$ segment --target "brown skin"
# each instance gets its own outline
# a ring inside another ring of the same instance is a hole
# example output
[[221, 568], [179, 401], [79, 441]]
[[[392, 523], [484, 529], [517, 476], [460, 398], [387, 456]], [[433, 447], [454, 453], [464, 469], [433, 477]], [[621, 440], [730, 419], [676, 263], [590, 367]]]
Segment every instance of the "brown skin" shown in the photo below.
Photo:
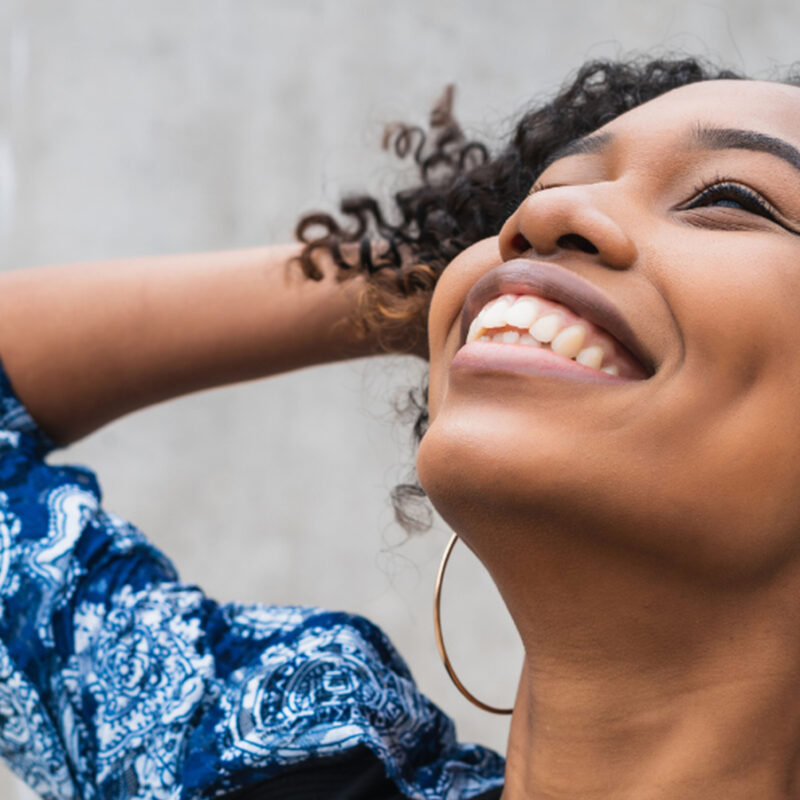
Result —
[[[785, 225], [800, 231], [800, 172], [773, 155], [742, 150], [699, 148], [690, 137], [697, 123], [765, 132], [800, 147], [800, 89], [774, 83], [717, 81], [682, 87], [618, 117], [603, 129], [617, 138], [602, 152], [569, 156], [549, 166], [539, 183], [557, 186], [533, 193], [512, 215], [497, 238], [478, 243], [450, 263], [436, 289], [429, 321], [431, 426], [419, 449], [419, 479], [438, 510], [481, 559], [498, 585], [521, 635], [526, 656], [512, 720], [504, 800], [744, 800], [800, 797], [797, 759], [800, 752], [800, 358], [800, 236], [752, 212], [712, 200], [690, 211], [698, 187], [722, 177], [741, 183], [772, 201]], [[621, 309], [658, 367], [652, 378], [609, 385], [498, 371], [451, 371], [464, 297], [478, 278], [503, 261], [523, 255], [556, 264], [592, 282]], [[597, 255], [555, 244], [565, 233], [583, 236], [597, 248]]]
[[[714, 82], [680, 88], [620, 117], [606, 127], [618, 137], [608, 150], [556, 161], [541, 178], [550, 187], [523, 202], [498, 237], [476, 244], [449, 265], [437, 288], [430, 317], [432, 423], [419, 453], [419, 476], [438, 509], [482, 559], [499, 586], [527, 648], [512, 724], [504, 800], [767, 800], [799, 797], [796, 760], [800, 749], [800, 426], [800, 236], [750, 211], [710, 202], [689, 211], [697, 186], [723, 175], [767, 196], [786, 225], [800, 231], [798, 172], [772, 155], [734, 150], [700, 150], [686, 138], [697, 122], [757, 130], [800, 145], [800, 89], [771, 84]], [[124, 413], [188, 391], [379, 351], [348, 323], [361, 284], [286, 279], [285, 259], [297, 250], [291, 246], [36, 269], [0, 275], [0, 355], [21, 398], [56, 441], [69, 443]], [[622, 310], [658, 366], [652, 379], [609, 386], [511, 373], [451, 373], [464, 297], [477, 279], [504, 260], [532, 254], [590, 280]], [[599, 250], [596, 255], [557, 246], [559, 236], [580, 234]]]
[[352, 316], [364, 278], [358, 277], [342, 282], [333, 279], [333, 263], [321, 264], [326, 277], [318, 282], [307, 280], [298, 269], [287, 269], [287, 261], [299, 252], [300, 245], [289, 244], [241, 250], [103, 261], [28, 269], [0, 274], [0, 356], [16, 390], [40, 425], [60, 444], [72, 443], [115, 418], [140, 408], [196, 390], [266, 376], [316, 364], [380, 352], [376, 341], [363, 337]]

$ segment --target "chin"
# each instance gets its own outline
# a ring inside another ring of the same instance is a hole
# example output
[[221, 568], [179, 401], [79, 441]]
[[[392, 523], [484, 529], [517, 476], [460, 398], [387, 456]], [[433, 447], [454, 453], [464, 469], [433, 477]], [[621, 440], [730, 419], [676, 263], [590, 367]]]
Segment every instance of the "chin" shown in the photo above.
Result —
[[539, 447], [532, 445], [537, 437], [523, 439], [518, 435], [509, 435], [506, 431], [518, 429], [496, 424], [502, 420], [482, 414], [475, 417], [447, 412], [437, 416], [422, 439], [417, 458], [417, 473], [421, 484], [439, 514], [466, 541], [470, 542], [477, 533], [488, 528], [494, 537], [512, 529], [525, 530], [528, 536], [532, 522], [563, 511], [566, 496], [580, 494], [581, 477], [576, 475], [574, 459], [574, 442], [562, 440], [557, 452], [545, 445], [545, 439], [556, 445], [556, 437], [539, 437]]
[[693, 473], [687, 464], [670, 473], [667, 463], [651, 460], [633, 446], [626, 452], [622, 439], [612, 444], [607, 437], [548, 429], [509, 427], [501, 415], [471, 415], [450, 410], [438, 414], [421, 442], [416, 467], [421, 485], [443, 519], [487, 563], [500, 543], [527, 548], [544, 536], [553, 542], [569, 540], [571, 544], [627, 550], [632, 558], [665, 571], [673, 570], [694, 582], [722, 583], [755, 581], [792, 560], [800, 538], [796, 515], [776, 515], [775, 498], [763, 491], [733, 492], [726, 477]]

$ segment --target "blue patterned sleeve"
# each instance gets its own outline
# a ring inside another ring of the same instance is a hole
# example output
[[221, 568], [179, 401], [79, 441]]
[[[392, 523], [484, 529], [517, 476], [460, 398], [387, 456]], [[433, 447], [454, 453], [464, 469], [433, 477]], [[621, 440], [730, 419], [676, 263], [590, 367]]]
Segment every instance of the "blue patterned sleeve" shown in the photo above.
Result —
[[[100, 508], [100, 491], [93, 472], [80, 467], [50, 466], [43, 460], [55, 445], [36, 424], [16, 396], [4, 370], [0, 364], [0, 752], [16, 773], [46, 800], [99, 796], [94, 787], [103, 743], [98, 740], [98, 717], [108, 712], [102, 696], [94, 696], [88, 654], [94, 639], [84, 627], [90, 610], [107, 619], [114, 609], [108, 600], [121, 591], [132, 592], [176, 578], [170, 563], [149, 545], [133, 527]], [[127, 658], [118, 666], [130, 669], [132, 662]]]
[[18, 400], [0, 364], [0, 753], [23, 779], [46, 800], [196, 800], [216, 797], [271, 778], [290, 766], [365, 745], [381, 760], [388, 776], [405, 796], [417, 800], [464, 800], [502, 784], [503, 760], [485, 748], [457, 743], [452, 722], [417, 689], [406, 666], [382, 631], [360, 616], [309, 608], [214, 603], [195, 587], [182, 585], [169, 561], [130, 524], [102, 508], [100, 490], [93, 472], [81, 467], [48, 465], [44, 459], [53, 446]]

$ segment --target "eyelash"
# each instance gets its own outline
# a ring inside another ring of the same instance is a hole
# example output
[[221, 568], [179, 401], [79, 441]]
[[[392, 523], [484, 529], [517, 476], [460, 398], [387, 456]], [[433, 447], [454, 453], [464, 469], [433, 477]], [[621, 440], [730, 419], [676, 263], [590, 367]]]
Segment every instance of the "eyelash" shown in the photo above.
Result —
[[717, 177], [710, 181], [694, 188], [694, 198], [683, 209], [694, 209], [709, 201], [724, 199], [734, 200], [740, 204], [744, 210], [755, 214], [777, 223], [777, 213], [770, 203], [751, 189], [729, 178]]
[[530, 196], [541, 191], [551, 188], [556, 188], [559, 184], [542, 184], [537, 182], [533, 186], [529, 192], [528, 191], [528, 196]]

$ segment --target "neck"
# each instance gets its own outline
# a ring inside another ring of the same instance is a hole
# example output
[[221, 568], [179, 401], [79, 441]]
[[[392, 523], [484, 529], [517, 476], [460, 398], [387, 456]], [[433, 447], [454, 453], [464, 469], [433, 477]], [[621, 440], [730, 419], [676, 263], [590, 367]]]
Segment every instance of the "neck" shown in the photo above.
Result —
[[756, 587], [710, 587], [669, 572], [663, 563], [646, 564], [605, 552], [593, 544], [589, 554], [573, 539], [548, 539], [537, 532], [537, 543], [523, 542], [526, 559], [502, 557], [503, 570], [492, 570], [522, 636], [526, 657], [511, 726], [504, 800], [743, 800], [800, 797], [797, 760], [800, 753], [800, 633], [796, 598], [800, 597], [800, 570], [787, 571]]

